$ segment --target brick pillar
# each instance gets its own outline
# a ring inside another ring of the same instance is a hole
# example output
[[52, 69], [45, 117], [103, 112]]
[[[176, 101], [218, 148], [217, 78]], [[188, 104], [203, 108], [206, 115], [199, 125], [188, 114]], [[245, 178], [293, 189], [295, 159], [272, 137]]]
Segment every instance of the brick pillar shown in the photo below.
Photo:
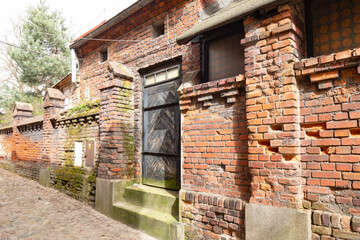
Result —
[[64, 107], [64, 102], [65, 98], [63, 94], [58, 90], [49, 87], [45, 93], [44, 100], [44, 108], [43, 131], [43, 148], [41, 156], [41, 164], [44, 166], [48, 166], [51, 164], [56, 164], [59, 160], [56, 153], [57, 151], [57, 147], [55, 143], [57, 138], [56, 133], [52, 121], [56, 116]]
[[303, 21], [301, 14], [301, 3], [280, 5], [268, 13], [268, 17], [264, 20], [254, 15], [247, 17], [244, 22], [245, 28], [245, 38], [240, 42], [244, 45], [245, 51], [246, 77], [246, 106], [249, 134], [249, 165], [252, 176], [251, 190], [252, 194], [250, 202], [266, 205], [300, 208], [303, 196], [300, 157], [300, 140], [302, 136], [300, 129], [299, 104], [299, 94], [293, 66], [295, 62], [302, 58], [304, 48]]
[[13, 137], [12, 156], [12, 161], [16, 161], [18, 160], [17, 147], [15, 146], [19, 146], [20, 136], [20, 135], [19, 131], [17, 127], [22, 120], [33, 117], [33, 108], [31, 104], [29, 103], [16, 102], [14, 107], [13, 110]]
[[129, 179], [134, 177], [134, 109], [133, 102], [132, 77], [125, 66], [114, 62], [110, 62], [108, 67], [110, 71], [100, 88], [100, 106], [99, 121], [100, 133], [99, 162], [98, 174], [99, 178], [110, 179]]

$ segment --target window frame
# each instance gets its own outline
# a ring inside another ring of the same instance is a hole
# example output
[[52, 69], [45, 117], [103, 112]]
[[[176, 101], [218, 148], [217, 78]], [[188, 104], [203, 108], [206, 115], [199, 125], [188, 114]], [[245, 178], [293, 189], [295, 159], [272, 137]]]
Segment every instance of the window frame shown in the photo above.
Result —
[[[176, 63], [174, 64], [167, 64], [162, 68], [155, 71], [151, 71], [151, 72], [144, 75], [143, 74], [142, 80], [143, 78], [143, 87], [146, 88], [168, 82], [178, 78], [182, 78], [181, 73], [181, 63]], [[151, 75], [155, 75], [161, 72], [165, 72], [166, 74], [166, 80], [150, 84], [146, 84], [146, 77]], [[178, 74], [180, 74], [176, 77], [171, 78], [167, 78], [169, 68], [170, 69], [174, 69], [176, 66], [178, 69]]]
[[[233, 23], [231, 23], [222, 27], [212, 30], [206, 33], [201, 36], [200, 37], [201, 47], [200, 45], [201, 53], [201, 82], [203, 83], [210, 82], [209, 79], [208, 65], [209, 63], [209, 43], [231, 36], [241, 33], [241, 38], [244, 38], [245, 34], [243, 22], [243, 20], [240, 20]], [[234, 27], [235, 28], [241, 29], [238, 31], [234, 31]], [[245, 59], [245, 57], [243, 54], [243, 58]]]

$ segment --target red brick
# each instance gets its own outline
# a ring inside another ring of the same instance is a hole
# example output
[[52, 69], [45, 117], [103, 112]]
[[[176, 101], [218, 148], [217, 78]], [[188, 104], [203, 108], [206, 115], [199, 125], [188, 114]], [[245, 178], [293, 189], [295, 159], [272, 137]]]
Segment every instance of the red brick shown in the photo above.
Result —
[[312, 145], [315, 146], [333, 146], [340, 145], [340, 139], [314, 139], [316, 140], [312, 140]]
[[352, 204], [352, 198], [350, 197], [346, 197], [348, 198], [337, 196], [336, 199], [336, 203], [341, 204]]
[[337, 105], [332, 105], [323, 107], [315, 108], [311, 111], [316, 114], [320, 113], [324, 113], [333, 112], [341, 111], [341, 105], [339, 104], [335, 104]]
[[355, 102], [357, 103], [342, 103], [342, 109], [343, 111], [358, 110], [360, 109], [360, 102]]
[[334, 70], [334, 71], [318, 73], [311, 74], [310, 78], [311, 80], [311, 82], [315, 82], [322, 81], [330, 79], [334, 79], [339, 77], [339, 72], [336, 70]]
[[335, 137], [349, 137], [350, 133], [349, 130], [336, 130], [335, 133]]
[[341, 140], [342, 145], [360, 145], [360, 138], [345, 138]]
[[360, 181], [360, 173], [344, 172], [343, 173], [343, 179], [348, 180], [353, 180]]
[[337, 164], [336, 165], [336, 170], [339, 171], [351, 171], [352, 169], [352, 165], [350, 164], [343, 164], [339, 163]]
[[337, 129], [352, 128], [357, 127], [357, 121], [353, 120], [348, 120], [350, 121], [344, 121], [328, 122], [326, 124], [326, 128], [329, 129]]
[[349, 115], [350, 115], [350, 119], [359, 119], [360, 117], [360, 112], [350, 112]]
[[333, 162], [346, 162], [353, 163], [360, 162], [360, 155], [331, 155], [330, 157], [330, 161]]
[[326, 178], [335, 179], [339, 179], [341, 178], [341, 174], [340, 172], [326, 171], [313, 171], [312, 173], [312, 177], [317, 178]]
[[351, 186], [351, 182], [349, 181], [340, 180], [336, 180], [335, 186], [341, 188], [350, 188]]
[[335, 60], [340, 60], [344, 59], [349, 58], [352, 56], [352, 50], [344, 50], [346, 51], [342, 51], [335, 54]]
[[[360, 181], [357, 181], [353, 182], [353, 188], [356, 189], [360, 189]], [[360, 180], [360, 179], [356, 179], [359, 180]]]

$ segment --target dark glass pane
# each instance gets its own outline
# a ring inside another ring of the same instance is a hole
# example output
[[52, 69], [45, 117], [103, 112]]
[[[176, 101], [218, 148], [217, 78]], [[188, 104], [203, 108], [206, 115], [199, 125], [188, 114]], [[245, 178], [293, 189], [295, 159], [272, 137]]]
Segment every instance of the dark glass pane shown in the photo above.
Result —
[[235, 76], [239, 75], [244, 73], [244, 52], [243, 48], [240, 44], [241, 34], [236, 34], [208, 42], [208, 81], [212, 81]]

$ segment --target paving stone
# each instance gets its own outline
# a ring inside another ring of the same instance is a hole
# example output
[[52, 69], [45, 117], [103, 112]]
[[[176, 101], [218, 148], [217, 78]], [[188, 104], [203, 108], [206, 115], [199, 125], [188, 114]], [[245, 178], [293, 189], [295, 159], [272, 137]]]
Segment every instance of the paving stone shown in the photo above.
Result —
[[155, 240], [155, 239], [141, 232], [105, 216], [89, 206], [53, 189], [44, 187], [34, 181], [28, 180], [0, 168], [0, 240], [25, 239], [84, 239], [103, 239]]

